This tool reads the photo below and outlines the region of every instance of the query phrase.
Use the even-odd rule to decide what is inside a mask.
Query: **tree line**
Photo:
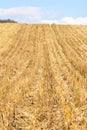
[[[0,19],[0,23],[7,23],[8,22],[12,23],[16,23],[18,22],[10,19],[6,19],[4,20]]]

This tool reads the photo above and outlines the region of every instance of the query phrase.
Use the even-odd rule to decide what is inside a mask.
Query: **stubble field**
[[[0,130],[87,130],[87,26],[83,26],[79,25],[80,26],[70,25],[58,25],[52,24],[54,25],[42,24],[44,25],[37,24],[33,25],[14,23],[4,23],[0,25]]]

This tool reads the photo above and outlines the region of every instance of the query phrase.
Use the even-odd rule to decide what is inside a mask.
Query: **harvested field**
[[[50,25],[42,24],[44,25],[37,24],[33,24],[27,25],[29,24],[9,23],[0,23],[0,130],[87,130],[87,26],[83,26],[79,25],[80,26],[70,25]]]

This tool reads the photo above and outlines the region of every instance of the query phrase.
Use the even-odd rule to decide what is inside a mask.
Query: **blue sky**
[[[52,22],[59,23],[63,23],[68,24],[66,23],[79,24],[87,24],[87,0],[4,0],[0,1],[0,18],[2,19],[9,18],[22,22],[34,23],[41,22],[47,22],[51,23]]]

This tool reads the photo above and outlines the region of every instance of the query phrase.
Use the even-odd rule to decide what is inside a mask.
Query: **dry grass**
[[[0,130],[87,130],[87,34],[87,26],[82,26],[60,25],[31,25],[12,23],[5,23],[0,25]]]

